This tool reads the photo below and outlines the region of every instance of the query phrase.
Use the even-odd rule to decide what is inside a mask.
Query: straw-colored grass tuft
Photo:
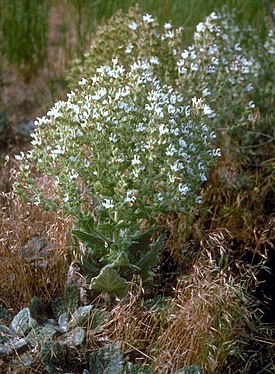
[[[218,231],[208,236],[201,255],[194,265],[190,277],[179,280],[175,296],[172,301],[169,311],[170,319],[170,324],[163,332],[158,341],[159,352],[154,369],[156,373],[169,373],[181,368],[194,364],[199,365],[204,373],[218,373],[230,355],[238,355],[238,345],[245,336],[246,321],[252,317],[251,300],[247,297],[241,279],[237,280],[234,276],[229,267],[223,268],[217,265],[216,258],[223,258],[226,254],[224,231]],[[216,252],[215,261],[211,248]]]
[[[71,238],[70,234],[71,222],[62,218],[57,212],[46,212],[35,206],[21,201],[13,192],[1,193],[1,198],[2,208],[0,212],[0,254],[1,258],[0,267],[0,302],[3,306],[17,310],[25,306],[30,301],[33,296],[41,297],[45,302],[50,302],[54,296],[59,295],[63,290],[66,279],[67,264],[66,261],[67,251],[71,244]]]
[[[140,284],[132,287],[134,288],[128,294],[126,298],[121,300],[112,310],[110,320],[106,327],[104,334],[109,341],[123,341],[124,352],[130,356],[137,363],[151,362],[152,358],[150,355],[151,349],[160,333],[164,319],[161,312],[157,313],[151,309],[147,308],[142,305],[143,295],[143,289],[140,280],[136,279],[136,282]]]

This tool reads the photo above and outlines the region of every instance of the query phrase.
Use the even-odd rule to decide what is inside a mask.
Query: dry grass
[[[179,281],[175,296],[172,301],[169,311],[170,323],[159,338],[157,344],[159,348],[159,353],[156,360],[155,373],[169,373],[174,370],[194,364],[198,364],[202,369],[204,373],[219,373],[221,368],[231,354],[236,355],[240,341],[246,337],[245,329],[247,320],[251,318],[252,309],[250,300],[246,295],[243,284],[239,278],[234,277],[229,267],[223,269],[217,266],[216,259],[226,256],[225,237],[222,231],[211,234],[208,238],[208,244],[204,248],[200,257],[194,265],[189,279],[184,278]]]
[[[240,303],[239,286],[234,280],[224,274],[220,274],[213,279],[208,270],[202,268],[202,264],[198,264],[194,269],[190,283],[180,282],[177,291],[177,296],[172,302],[170,311],[171,319],[171,325],[167,328],[159,339],[158,344],[161,349],[157,361],[156,372],[163,373],[169,373],[174,370],[197,363],[206,373],[220,373],[219,369],[224,363],[230,353],[237,349],[238,340],[240,335],[244,334],[245,318],[248,312]]]
[[[0,230],[0,254],[1,258],[0,267],[0,301],[3,306],[17,310],[25,306],[30,301],[33,296],[41,297],[45,302],[50,302],[55,295],[59,295],[63,290],[64,285],[66,281],[67,263],[66,259],[68,250],[71,244],[71,238],[70,234],[71,222],[62,218],[57,212],[45,212],[36,206],[20,201],[18,197],[13,192],[1,193]],[[43,263],[43,257],[39,258],[40,254],[38,251],[37,259],[30,261],[29,257],[24,255],[24,246],[31,247],[31,240],[35,238],[43,241],[44,245],[48,245],[49,248],[46,267],[38,266],[38,262]]]
[[[126,298],[122,300],[111,310],[110,319],[101,335],[105,337],[107,342],[121,341],[124,347],[124,351],[131,359],[140,364],[152,361],[151,351],[157,338],[165,325],[164,311],[156,313],[154,311],[143,306],[144,292],[141,281],[138,277],[132,289],[128,294]]]

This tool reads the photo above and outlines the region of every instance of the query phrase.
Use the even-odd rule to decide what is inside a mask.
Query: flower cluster
[[[106,24],[99,26],[96,33],[93,37],[91,45],[89,49],[84,55],[82,59],[75,59],[68,74],[67,78],[71,89],[75,88],[78,81],[84,77],[88,79],[96,73],[96,68],[101,65],[108,64],[112,58],[118,57],[121,63],[127,68],[137,60],[149,59],[154,71],[161,80],[165,78],[166,83],[173,84],[177,73],[177,69],[176,62],[181,50],[183,32],[183,28],[174,28],[170,23],[160,26],[155,18],[148,14],[143,15],[140,11],[138,5],[130,8],[127,14],[120,12],[116,13]]]
[[[178,87],[190,97],[194,96],[194,89],[198,96],[205,97],[210,105],[217,113],[216,120],[213,122],[220,128],[224,127],[230,130],[236,125],[245,124],[255,121],[255,105],[250,98],[250,94],[253,89],[253,82],[259,73],[261,67],[258,61],[255,60],[255,55],[251,49],[246,49],[247,38],[253,39],[253,30],[241,30],[236,25],[234,15],[224,14],[217,14],[213,12],[206,18],[205,22],[201,22],[197,25],[193,44],[181,52],[181,57],[177,62],[179,79],[178,80]]]
[[[33,148],[21,161],[21,175],[25,185],[32,181],[32,187],[26,188],[26,192],[38,203],[47,202],[39,188],[33,181],[31,174],[35,171],[48,175],[53,180],[54,192],[51,204],[55,203],[67,213],[80,216],[81,212],[94,210],[97,215],[108,213],[110,219],[122,219],[131,216],[131,220],[136,222],[142,217],[165,211],[178,210],[186,210],[199,201],[200,186],[207,178],[207,171],[214,159],[220,155],[220,150],[215,148],[212,141],[215,137],[211,124],[215,114],[203,100],[195,97],[188,101],[170,86],[162,84],[153,71],[152,63],[148,60],[134,62],[128,69],[119,63],[117,59],[113,59],[112,64],[99,67],[96,75],[89,79],[81,80],[78,89],[69,93],[67,101],[60,101],[42,118],[36,121],[37,128],[32,140]]]

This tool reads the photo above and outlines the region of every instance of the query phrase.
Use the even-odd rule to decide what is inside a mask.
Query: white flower
[[[70,162],[73,163],[77,160],[77,157],[75,156],[70,156],[69,159]]]
[[[143,132],[146,128],[144,124],[145,123],[141,123],[140,121],[136,127],[136,131],[139,132]]]
[[[150,59],[150,63],[154,65],[158,65],[159,64],[159,60],[157,56],[152,56]]]
[[[184,168],[184,167],[183,163],[182,163],[178,161],[177,161],[172,165],[170,165],[171,170],[176,172],[180,170],[183,170]]]
[[[137,23],[135,23],[134,21],[132,22],[129,24],[128,23],[128,28],[132,30],[136,30],[138,27]]]
[[[206,173],[200,173],[200,178],[202,183],[206,181],[207,179],[206,175],[204,174]]]
[[[205,68],[205,71],[210,74],[215,74],[217,70],[216,67],[217,66],[211,65],[209,66],[208,64]]]
[[[139,155],[134,155],[134,160],[133,158],[131,162],[132,164],[133,165],[141,164],[140,157]]]
[[[38,117],[37,118],[34,122],[35,127],[36,126],[45,125],[50,123],[50,120],[45,116],[41,117],[42,118]]]
[[[168,173],[168,178],[170,183],[174,183],[175,181],[175,177],[173,175],[169,174]]]
[[[131,53],[133,48],[133,44],[131,43],[129,44],[128,45],[125,50],[125,54],[126,53],[130,54]]]
[[[64,203],[67,203],[69,200],[69,195],[67,194],[65,194],[63,198]],[[58,183],[57,182],[57,184],[58,184]]]
[[[53,159],[54,161],[58,155],[66,153],[65,152],[65,148],[64,146],[60,146],[60,144],[58,144],[56,149],[52,150],[51,155],[51,156]]]
[[[99,74],[104,74],[107,68],[108,67],[101,65],[103,66],[98,67],[96,70]],[[93,81],[94,84],[97,80],[97,77],[92,77],[95,78],[95,82]]]
[[[204,165],[202,161],[201,160],[198,164],[198,169],[200,170],[204,170],[205,169]]]
[[[198,64],[194,63],[191,63],[191,67],[190,65],[191,71],[198,71],[199,69],[199,68]]]
[[[175,113],[176,111],[176,109],[173,105],[169,104],[168,107],[168,113],[171,114]]]
[[[79,174],[73,169],[69,171],[68,175],[69,179],[73,180],[78,178]]]
[[[173,39],[174,35],[174,32],[171,30],[169,31],[165,34],[165,37],[168,39]]]
[[[189,56],[189,52],[187,50],[183,50],[185,51],[181,53],[181,57],[184,59],[187,59]]]
[[[243,49],[240,47],[240,43],[236,43],[234,47],[235,51],[240,51]]]
[[[113,208],[114,206],[112,199],[109,199],[105,198],[102,202],[102,206],[106,208],[106,209]]]
[[[185,184],[180,183],[178,187],[179,190],[182,195],[186,195],[189,190],[189,187]]]
[[[160,136],[161,135],[168,133],[169,133],[169,129],[163,124],[162,123],[159,127]]]
[[[167,156],[173,156],[176,152],[177,151],[175,147],[171,145],[169,145],[169,146],[166,151],[167,152],[165,152]]]
[[[59,107],[56,106],[52,108],[47,112],[47,115],[53,117],[54,119],[59,117],[63,114],[61,112],[60,114]]]
[[[187,145],[186,141],[182,138],[179,139],[179,144],[181,148],[185,148]]]
[[[197,32],[202,32],[202,34],[205,30],[205,26],[201,21],[196,27]]]
[[[202,204],[202,200],[201,196],[197,196],[196,199],[196,203],[200,204],[201,202]]]
[[[87,84],[88,83],[87,79],[83,78],[82,79],[78,81],[78,84],[81,86],[83,86]]]
[[[214,12],[212,12],[209,17],[211,20],[217,20],[217,14]]]
[[[197,57],[196,53],[194,52],[196,51],[191,51],[190,56],[191,60],[195,60]]]
[[[190,106],[186,106],[185,109],[185,115],[186,117],[190,116]]]
[[[117,136],[115,133],[111,133],[111,135],[109,137],[109,141],[114,142],[112,143],[116,143],[118,141]]]
[[[123,200],[127,203],[134,203],[136,200],[136,196],[134,195],[138,192],[137,191],[131,190],[127,192],[127,195],[125,199]]]
[[[100,88],[100,89],[96,91],[94,95],[92,95],[92,99],[97,101],[98,100],[99,100],[106,95],[107,91],[105,87],[104,87]]]
[[[170,30],[172,27],[173,26],[169,23],[165,23],[164,26],[165,30]]]
[[[157,116],[157,118],[161,119],[162,117],[163,119],[164,115],[162,107],[158,106],[156,106],[155,109],[155,113]]]
[[[211,93],[209,89],[207,88],[203,90],[202,93],[203,97],[209,96]]]
[[[84,167],[87,168],[90,166],[90,162],[89,161],[85,159],[83,163]]]
[[[249,92],[251,92],[254,88],[252,83],[249,83],[246,87],[246,91]]]
[[[99,130],[99,133],[102,129],[102,124],[101,123],[97,123],[96,126],[98,132]]]
[[[216,117],[215,116],[216,114],[215,113],[210,107],[209,105],[205,104],[203,106],[203,113],[209,117],[210,118]]]
[[[251,109],[255,108],[255,104],[254,101],[249,101],[248,105],[246,106],[250,109]]]
[[[217,148],[212,151],[213,156],[218,157],[222,156],[221,155],[221,149],[219,148]]]
[[[76,95],[75,92],[71,91],[70,93],[67,93],[67,97],[69,101],[73,99]]]
[[[41,145],[42,143],[41,137],[40,139],[37,132],[34,133],[30,134],[30,136],[34,139],[31,142],[31,143],[33,146],[37,145]]]
[[[20,155],[15,155],[15,159],[20,161],[23,160],[25,155],[24,152],[22,152],[21,150]]]
[[[143,17],[144,24],[145,23],[149,23],[147,24],[152,23],[154,22],[154,18],[149,14],[145,14]]]

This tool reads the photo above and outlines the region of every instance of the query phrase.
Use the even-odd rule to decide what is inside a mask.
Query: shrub
[[[258,120],[258,109],[252,97],[257,78],[261,75],[262,67],[268,58],[264,45],[250,25],[240,29],[236,22],[237,16],[236,11],[224,9],[221,13],[211,13],[205,20],[197,25],[193,43],[185,49],[183,48],[184,32],[182,28],[175,29],[172,25],[167,23],[162,28],[153,17],[141,14],[138,7],[132,7],[126,15],[119,12],[110,19],[107,23],[99,28],[89,50],[84,54],[83,59],[76,59],[72,64],[68,77],[70,87],[75,87],[77,81],[84,77],[88,78],[94,75],[98,66],[108,64],[111,58],[118,57],[120,62],[127,67],[138,59],[148,59],[160,80],[171,85],[186,98],[203,97],[216,113],[216,117],[213,121],[213,128],[223,131],[231,131],[243,125],[251,125]],[[272,53],[274,42],[271,33],[265,44]]]
[[[188,102],[170,86],[162,85],[155,75],[150,62],[146,60],[133,63],[128,70],[114,58],[111,66],[106,65],[98,68],[97,73],[90,80],[82,79],[79,83],[79,88],[69,94],[67,102],[57,102],[46,116],[36,121],[37,129],[33,137],[33,149],[25,155],[18,156],[21,160],[21,190],[36,204],[51,208],[59,207],[65,213],[76,217],[80,230],[75,234],[94,248],[98,245],[97,256],[94,252],[92,258],[99,260],[94,264],[96,268],[109,264],[119,268],[127,266],[132,272],[144,273],[141,267],[146,266],[146,262],[156,265],[156,252],[153,260],[142,261],[140,271],[132,264],[128,264],[127,250],[134,241],[139,243],[140,233],[147,226],[152,227],[156,214],[174,211],[187,211],[199,201],[200,186],[206,179],[206,173],[216,157],[220,155],[220,150],[213,147],[212,140],[215,136],[210,125],[214,113],[202,99],[193,98]],[[51,197],[47,191],[39,189],[35,176],[40,173],[46,174],[52,182]],[[113,273],[108,270],[108,275],[113,277]],[[135,258],[137,264],[141,258]]]
[[[128,280],[134,272],[146,278],[150,275],[150,268],[157,264],[157,253],[155,249],[150,250],[150,236],[157,227],[155,218],[159,215],[173,212],[188,212],[200,199],[201,184],[207,179],[207,172],[221,151],[213,145],[215,127],[231,129],[235,126],[255,121],[255,103],[248,97],[253,88],[252,80],[259,74],[260,64],[246,48],[245,41],[254,40],[247,30],[240,33],[234,22],[234,16],[229,22],[229,16],[213,13],[197,26],[193,44],[181,52],[180,43],[182,29],[174,30],[170,24],[165,24],[162,29],[151,15],[140,15],[137,8],[133,8],[123,21],[120,13],[114,17],[106,27],[101,27],[90,50],[86,53],[82,69],[75,63],[70,76],[71,80],[79,75],[77,87],[67,95],[67,101],[60,101],[42,118],[36,120],[37,129],[33,137],[33,149],[25,155],[17,156],[21,161],[19,181],[21,193],[38,205],[53,209],[59,208],[67,215],[75,216],[77,225],[74,235],[84,243],[83,251],[79,255],[85,264],[90,277],[100,276],[93,283],[95,289],[102,290],[101,280],[109,291],[114,289],[108,282],[119,284],[117,293],[127,287],[113,269],[117,269]],[[47,176],[52,188],[51,192],[39,187],[40,174]],[[140,46],[140,40],[145,40],[144,46]],[[143,235],[147,230],[149,237]]]
[[[118,57],[120,62],[128,69],[130,65],[139,59],[146,59],[150,60],[153,70],[157,74],[159,79],[163,79],[170,84],[174,85],[177,72],[176,61],[182,48],[183,30],[182,28],[175,29],[170,23],[160,26],[157,20],[148,14],[144,15],[140,12],[138,5],[130,8],[127,14],[123,14],[121,10],[115,14],[104,24],[98,27],[97,31],[93,39],[90,47],[84,55],[74,60],[68,73],[67,78],[70,88],[74,90],[78,81],[84,77],[88,79],[95,74],[98,66],[109,64],[112,59]]]
[[[214,119],[215,128],[218,128],[224,136],[226,130],[231,132],[242,125],[250,125],[256,122],[257,118],[257,109],[255,104],[251,97],[254,87],[255,80],[260,73],[261,66],[258,56],[253,47],[255,44],[259,45],[258,36],[255,36],[254,31],[248,26],[241,29],[236,25],[236,15],[232,12],[225,11],[224,13],[212,13],[206,18],[205,22],[201,22],[197,25],[193,43],[181,53],[181,58],[177,61],[178,71],[178,86],[180,91],[184,92],[186,97],[191,97],[195,94],[201,97],[207,98],[207,101],[215,111],[217,115]],[[264,52],[262,47],[261,53]]]

